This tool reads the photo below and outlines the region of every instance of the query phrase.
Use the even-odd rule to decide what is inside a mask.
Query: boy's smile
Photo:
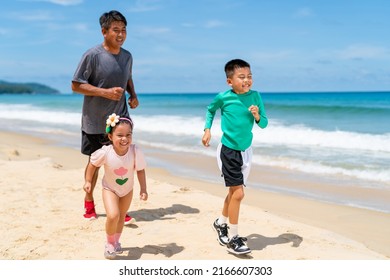
[[[234,73],[231,77],[227,78],[227,82],[232,88],[234,92],[238,94],[242,94],[248,92],[251,88],[253,83],[251,70],[247,67],[242,67],[244,68],[235,68]]]

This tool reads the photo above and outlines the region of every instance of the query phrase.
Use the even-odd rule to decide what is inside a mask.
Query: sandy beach
[[[128,260],[227,260],[244,259],[267,260],[390,260],[390,214],[386,213],[331,204],[247,188],[240,216],[240,234],[247,237],[252,253],[244,256],[231,255],[216,240],[216,235],[211,226],[214,219],[219,216],[226,190],[220,185],[174,175],[161,168],[150,166],[147,169],[149,200],[145,202],[139,200],[137,194],[139,189],[136,183],[134,198],[129,212],[138,222],[124,228],[121,241],[125,252],[117,259]],[[38,138],[6,132],[0,132],[0,211],[1,225],[0,260],[103,260],[105,214],[101,198],[100,179],[94,195],[99,219],[89,222],[82,218],[83,208],[83,173],[87,158],[74,148],[59,147]],[[262,179],[282,184],[298,184],[295,180],[285,180],[277,171],[269,169]],[[174,160],[179,160],[179,155],[169,155]],[[193,158],[194,164],[201,159]]]

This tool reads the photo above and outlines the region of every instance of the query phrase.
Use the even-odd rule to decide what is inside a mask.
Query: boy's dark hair
[[[115,10],[112,10],[112,11],[102,14],[99,20],[101,28],[103,28],[107,30],[110,28],[112,22],[116,21],[120,21],[123,22],[127,27],[127,21],[125,17],[119,12]]]
[[[231,77],[234,73],[234,70],[237,68],[243,68],[247,67],[250,68],[250,64],[245,61],[241,59],[235,59],[231,60],[225,64],[225,70],[226,76],[227,78]]]

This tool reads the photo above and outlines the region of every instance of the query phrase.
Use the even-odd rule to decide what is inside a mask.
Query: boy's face
[[[245,67],[243,68],[235,68],[234,72],[232,76],[227,78],[227,84],[232,87],[233,91],[238,94],[242,94],[247,92],[251,89],[253,81],[252,80],[252,75],[251,71],[249,67]]]
[[[104,38],[106,46],[107,45],[111,48],[116,50],[120,48],[122,46],[126,39],[127,33],[126,29],[126,25],[123,22],[119,21],[114,21],[113,23],[112,21],[110,28],[108,29],[104,29],[103,27],[102,31]]]

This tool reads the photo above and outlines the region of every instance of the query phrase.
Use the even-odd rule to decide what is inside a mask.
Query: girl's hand
[[[84,186],[83,187],[83,188],[86,193],[90,193],[91,191],[91,183],[89,182],[85,182]]]
[[[144,201],[146,201],[148,198],[148,194],[145,192],[141,193],[140,194],[140,199]]]

